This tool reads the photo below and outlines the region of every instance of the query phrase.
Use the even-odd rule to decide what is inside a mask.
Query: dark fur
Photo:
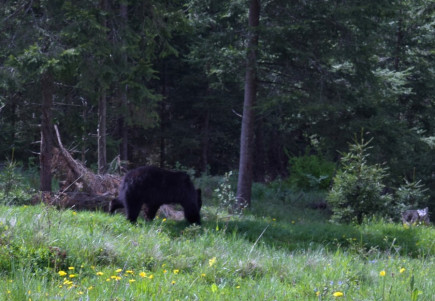
[[[135,224],[143,204],[145,204],[146,208],[145,212],[147,220],[153,220],[160,206],[164,204],[179,204],[183,207],[186,220],[190,223],[200,224],[200,211],[202,204],[200,189],[195,190],[195,187],[187,174],[183,172],[171,171],[151,166],[145,166],[132,170],[126,174],[120,187],[118,198],[111,201],[110,206],[110,213],[114,213],[116,209],[125,207],[127,215],[127,219]]]

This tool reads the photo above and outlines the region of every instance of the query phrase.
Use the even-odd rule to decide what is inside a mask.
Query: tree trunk
[[[128,161],[128,130],[126,122],[127,102],[128,102],[127,97],[127,84],[123,84],[121,87],[121,117],[119,122],[119,126],[121,140],[120,151],[120,159],[123,161]],[[125,36],[127,28],[128,20],[128,5],[125,3],[120,3],[120,15],[122,19],[122,30],[123,38],[122,42],[123,46],[122,61],[124,68],[127,68],[127,59]]]
[[[205,173],[207,172],[208,160],[209,137],[209,130],[210,116],[210,112],[208,108],[205,114],[203,123],[202,134],[201,132],[202,140],[201,138],[202,142],[201,166],[201,170]]]
[[[167,68],[167,64],[165,63],[162,77],[163,81],[162,86],[162,94],[163,98],[160,105],[160,167],[163,168],[165,167],[166,155],[166,132],[168,119],[168,115],[167,100],[169,96],[169,81]]]
[[[82,163],[86,162],[86,156],[87,136],[87,101],[83,99],[82,102],[82,113],[83,123],[82,140],[81,159]]]
[[[98,131],[97,135],[98,143],[98,173],[102,174],[106,172],[107,161],[106,152],[106,105],[107,107],[106,98],[106,92],[103,90],[99,98],[98,109]]]
[[[51,184],[52,180],[51,167],[53,143],[52,126],[52,117],[53,95],[53,80],[51,74],[43,74],[41,81],[42,98],[41,115],[41,133],[40,156],[40,190],[46,192],[51,192],[52,188]]]
[[[247,56],[246,63],[245,86],[243,112],[241,133],[240,150],[239,173],[236,200],[236,210],[250,205],[251,201],[251,193],[253,169],[254,125],[255,116],[254,111],[254,106],[256,98],[256,67],[258,40],[258,30],[260,11],[260,4],[259,0],[251,0],[249,10],[249,30]]]

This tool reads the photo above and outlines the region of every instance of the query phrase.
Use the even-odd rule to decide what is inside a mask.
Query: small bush
[[[356,141],[350,147],[350,152],[343,154],[341,161],[341,169],[334,178],[333,184],[332,188],[327,197],[329,205],[333,213],[332,220],[338,222],[350,222],[356,219],[358,223],[362,222],[364,217],[369,217],[377,215],[382,216],[388,216],[391,208],[392,197],[388,194],[384,194],[385,186],[382,181],[387,175],[387,170],[379,165],[370,165],[367,160],[370,141],[366,142],[362,138],[360,143]]]
[[[232,171],[225,173],[220,182],[218,187],[214,191],[220,207],[227,210],[230,213],[238,215],[242,214],[245,207],[241,207],[237,206],[237,202],[236,198],[235,193],[231,184]]]
[[[21,174],[17,170],[17,163],[11,159],[0,173],[0,204],[11,205],[19,205],[26,204],[31,197],[32,190],[26,183],[25,185],[24,179]]]
[[[409,181],[406,179],[404,179],[405,183],[400,186],[396,191],[394,195],[394,199],[395,205],[393,209],[394,213],[395,220],[399,220],[402,212],[411,209],[422,208],[427,205],[429,198],[428,189],[419,181]]]
[[[294,157],[290,159],[290,183],[295,188],[307,191],[310,190],[328,190],[335,168],[335,163],[326,160],[318,155],[305,155],[301,157]]]

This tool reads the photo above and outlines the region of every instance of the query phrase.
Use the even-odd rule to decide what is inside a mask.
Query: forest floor
[[[435,230],[433,226],[417,226],[405,227],[401,224],[379,220],[367,221],[360,225],[339,225],[330,223],[327,210],[313,209],[324,197],[318,193],[293,193],[283,190],[279,193],[264,186],[255,186],[252,207],[241,216],[231,215],[215,201],[205,198],[202,212],[203,226],[189,226],[183,221],[166,220],[161,217],[149,223],[142,220],[135,226],[130,224],[122,214],[111,216],[103,212],[59,210],[43,204],[34,206],[0,206],[0,275],[2,279],[0,287],[0,300],[242,300],[435,300]]]

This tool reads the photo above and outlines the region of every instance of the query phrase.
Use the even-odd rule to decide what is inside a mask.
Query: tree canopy
[[[98,163],[97,140],[102,96],[106,104],[105,147],[108,161],[119,155],[133,165],[154,164],[170,167],[178,165],[193,167],[199,172],[220,173],[238,169],[247,52],[252,31],[248,24],[249,1],[186,0],[148,1],[79,0],[75,1],[43,0],[3,0],[0,10],[0,161],[10,157],[13,151],[15,159],[33,165],[39,152],[44,112],[50,112],[49,121],[58,125],[65,145],[77,152],[76,157],[94,167]],[[433,1],[298,1],[262,0],[257,30],[255,96],[252,152],[254,181],[262,181],[289,176],[291,159],[310,152],[336,163],[356,133],[364,132],[368,139],[373,138],[371,160],[389,166],[389,182],[393,184],[408,179],[420,179],[434,192],[435,148],[435,71],[434,67],[435,5]]]

